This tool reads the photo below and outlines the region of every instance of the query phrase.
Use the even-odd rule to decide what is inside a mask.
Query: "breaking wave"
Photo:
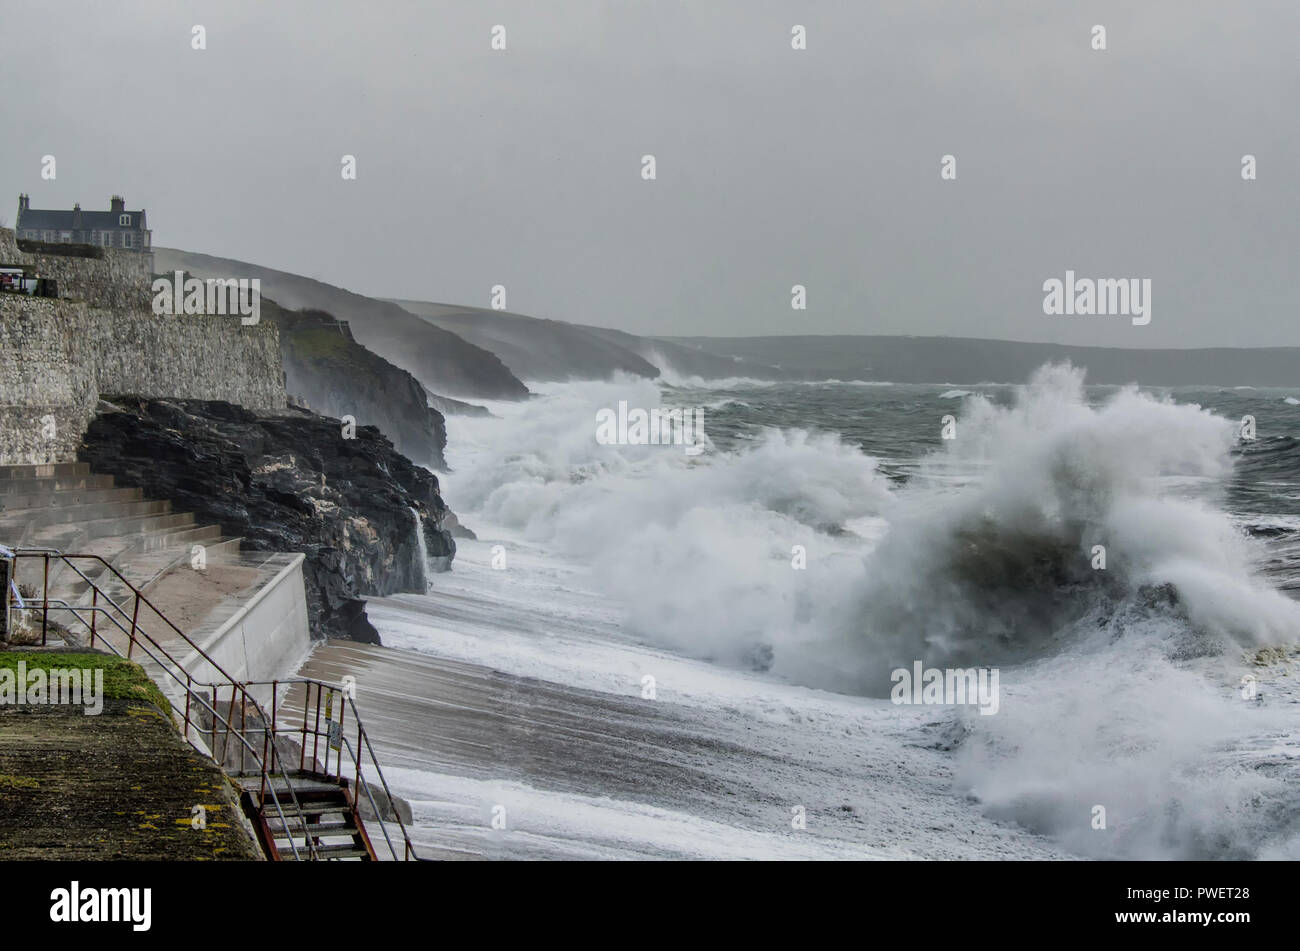
[[[919,660],[932,667],[1000,667],[1004,695],[998,715],[985,717],[945,708],[965,735],[956,754],[959,783],[994,815],[1066,841],[1081,854],[1216,857],[1293,853],[1298,812],[1281,779],[1226,752],[1252,735],[1285,728],[1275,713],[1241,702],[1236,687],[1247,658],[1259,648],[1294,644],[1300,631],[1300,607],[1257,575],[1258,548],[1220,507],[1237,448],[1237,425],[1207,410],[1125,389],[1090,404],[1081,370],[1050,365],[1003,405],[976,393],[963,398],[955,432],[900,489],[879,473],[876,462],[834,433],[768,429],[736,451],[691,457],[670,446],[601,446],[594,439],[596,410],[627,400],[630,406],[656,407],[666,398],[650,381],[566,384],[498,419],[457,421],[464,452],[448,488],[463,515],[495,524],[588,565],[601,589],[626,606],[628,629],[648,642],[722,663],[752,667],[811,687],[887,697],[891,671]],[[1098,805],[1110,816],[1105,830],[1096,828]]]

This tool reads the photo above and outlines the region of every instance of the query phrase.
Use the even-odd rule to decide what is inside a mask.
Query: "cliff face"
[[[393,303],[370,298],[315,280],[253,264],[173,249],[154,247],[155,267],[160,274],[181,268],[203,278],[260,278],[262,292],[286,308],[323,310],[348,323],[358,343],[410,373],[433,393],[473,398],[514,400],[528,398],[529,392],[496,355],[470,343],[451,332],[431,325]]]
[[[656,379],[660,371],[638,353],[576,325],[505,312],[407,300],[395,300],[396,304],[429,322],[497,355],[521,379],[544,382],[569,380],[606,379],[617,373]]]
[[[391,438],[398,451],[418,464],[445,470],[446,429],[443,414],[429,406],[429,399],[422,385],[410,374],[356,343],[347,325],[322,311],[288,311],[263,297],[261,318],[273,320],[279,328],[280,346],[288,393],[305,400],[313,410],[334,417],[353,416],[359,424],[377,426]]]
[[[397,298],[392,302],[432,323],[496,354],[520,379],[540,381],[605,380],[619,373],[651,378],[664,374],[710,378],[745,376],[772,379],[784,378],[777,368],[712,353],[657,338],[643,337],[622,331],[563,322],[501,311]]]
[[[456,546],[443,521],[454,522],[441,497],[437,478],[396,451],[390,441],[374,427],[358,425],[354,439],[342,438],[340,421],[300,410],[259,414],[222,401],[172,401],[114,396],[88,427],[79,455],[94,471],[112,474],[120,485],[142,487],[148,496],[171,499],[179,511],[193,511],[200,521],[219,523],[225,533],[244,537],[244,549],[305,553],[304,575],[312,637],[344,637],[378,644],[378,634],[365,616],[362,596],[424,591],[426,582],[417,531],[421,531],[433,570],[449,568]]]

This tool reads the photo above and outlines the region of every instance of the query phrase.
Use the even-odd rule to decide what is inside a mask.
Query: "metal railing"
[[[270,687],[271,734],[296,739],[300,752],[299,771],[337,782],[350,790],[353,809],[359,809],[363,794],[370,807],[393,860],[413,860],[417,858],[409,833],[384,776],[357,708],[350,688],[309,678],[292,678],[281,680],[246,682],[247,687]],[[296,706],[281,698],[282,689],[302,685],[303,691],[300,723],[296,715]],[[372,785],[373,779],[377,779],[393,819],[388,819],[376,799]],[[286,723],[281,715],[282,709],[293,717]],[[390,836],[389,824],[395,821],[397,828]],[[393,840],[400,835],[400,848]],[[367,782],[367,770],[374,778]]]
[[[42,646],[48,643],[49,611],[67,611],[89,634],[89,646],[94,649],[97,640],[119,657],[132,659],[139,650],[184,692],[184,712],[171,711],[186,739],[195,749],[224,763],[233,748],[238,753],[241,773],[250,760],[260,782],[258,806],[264,819],[270,812],[286,835],[294,859],[303,858],[285,815],[304,816],[284,755],[275,741],[278,735],[302,735],[299,770],[304,772],[307,741],[310,735],[317,749],[322,735],[327,739],[325,770],[317,775],[337,781],[347,791],[342,761],[342,746],[346,745],[353,762],[354,790],[365,790],[394,860],[408,860],[418,858],[351,698],[341,687],[314,680],[245,682],[237,680],[176,625],[112,564],[99,555],[65,554],[54,549],[20,548],[13,550],[13,578],[20,578],[20,564],[41,561],[42,595],[14,602],[13,610],[40,613]],[[318,708],[315,727],[308,729],[306,702],[302,728],[281,729],[277,723],[279,685],[305,683],[308,696],[315,687]],[[168,648],[146,630],[140,619],[142,605],[220,677],[220,681],[197,680]],[[342,738],[342,726],[348,710],[356,723],[357,746],[342,740],[333,772],[328,769],[330,744],[337,736],[329,723],[320,734],[319,705],[324,691],[341,695],[337,737]],[[90,606],[49,597],[51,561],[71,569],[86,585],[91,594]],[[404,843],[399,854],[363,774],[363,764],[373,771],[389,799]],[[129,610],[82,570],[77,563],[100,565],[99,580],[109,574],[132,594]],[[271,717],[250,691],[249,687],[271,686]],[[317,843],[303,822],[304,849],[311,860],[320,858]],[[347,797],[360,835],[366,837],[359,815],[356,791]],[[100,628],[101,619],[126,640],[125,652]],[[283,804],[274,780],[281,780],[288,798]],[[196,738],[210,737],[207,750]],[[223,692],[227,692],[226,713],[222,714]],[[260,750],[252,738],[261,734]],[[332,713],[332,699],[326,709]]]

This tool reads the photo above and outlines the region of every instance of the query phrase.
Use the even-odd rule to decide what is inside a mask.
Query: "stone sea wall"
[[[17,242],[12,229],[0,229],[0,265],[26,264],[35,268],[38,276],[57,280],[60,297],[77,300],[91,305],[118,310],[148,311],[150,307],[153,255],[109,248],[28,241]]]
[[[111,249],[23,244],[43,253],[29,253],[19,248],[10,229],[0,229],[0,265],[25,264],[58,281],[59,300],[0,292],[0,465],[72,461],[101,393],[130,393],[142,396],[228,401],[257,410],[281,410],[287,405],[277,326],[271,320],[244,326],[238,316],[210,315],[156,316],[151,309],[151,256]]]

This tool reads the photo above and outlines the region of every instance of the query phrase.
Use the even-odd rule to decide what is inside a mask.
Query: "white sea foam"
[[[497,525],[503,537],[584,566],[584,582],[619,612],[619,636],[656,650],[722,663],[813,688],[884,697],[890,668],[920,659],[930,666],[1001,666],[1003,697],[998,716],[962,719],[970,736],[958,752],[959,787],[976,795],[991,815],[1055,837],[1083,855],[1291,855],[1296,832],[1286,824],[1296,812],[1279,780],[1253,768],[1239,750],[1288,722],[1274,706],[1243,703],[1234,690],[1248,652],[1262,645],[1293,643],[1300,630],[1300,609],[1253,574],[1260,553],[1216,504],[1215,487],[1228,472],[1237,424],[1201,409],[1122,388],[1090,407],[1078,371],[1054,366],[1042,371],[1005,407],[975,394],[963,403],[956,436],[903,491],[892,490],[871,459],[832,435],[767,431],[736,452],[693,461],[659,447],[599,446],[594,439],[594,410],[622,399],[651,407],[659,402],[657,384],[636,380],[551,386],[534,402],[493,406],[501,419],[458,419],[447,454],[454,469],[444,490],[466,522]],[[1095,805],[1107,806],[1112,834],[1092,828]],[[496,662],[509,666],[510,637],[495,638]],[[806,570],[791,567],[794,546],[806,551]],[[698,680],[696,700],[722,688]],[[1094,568],[1095,546],[1105,546],[1106,568]]]

